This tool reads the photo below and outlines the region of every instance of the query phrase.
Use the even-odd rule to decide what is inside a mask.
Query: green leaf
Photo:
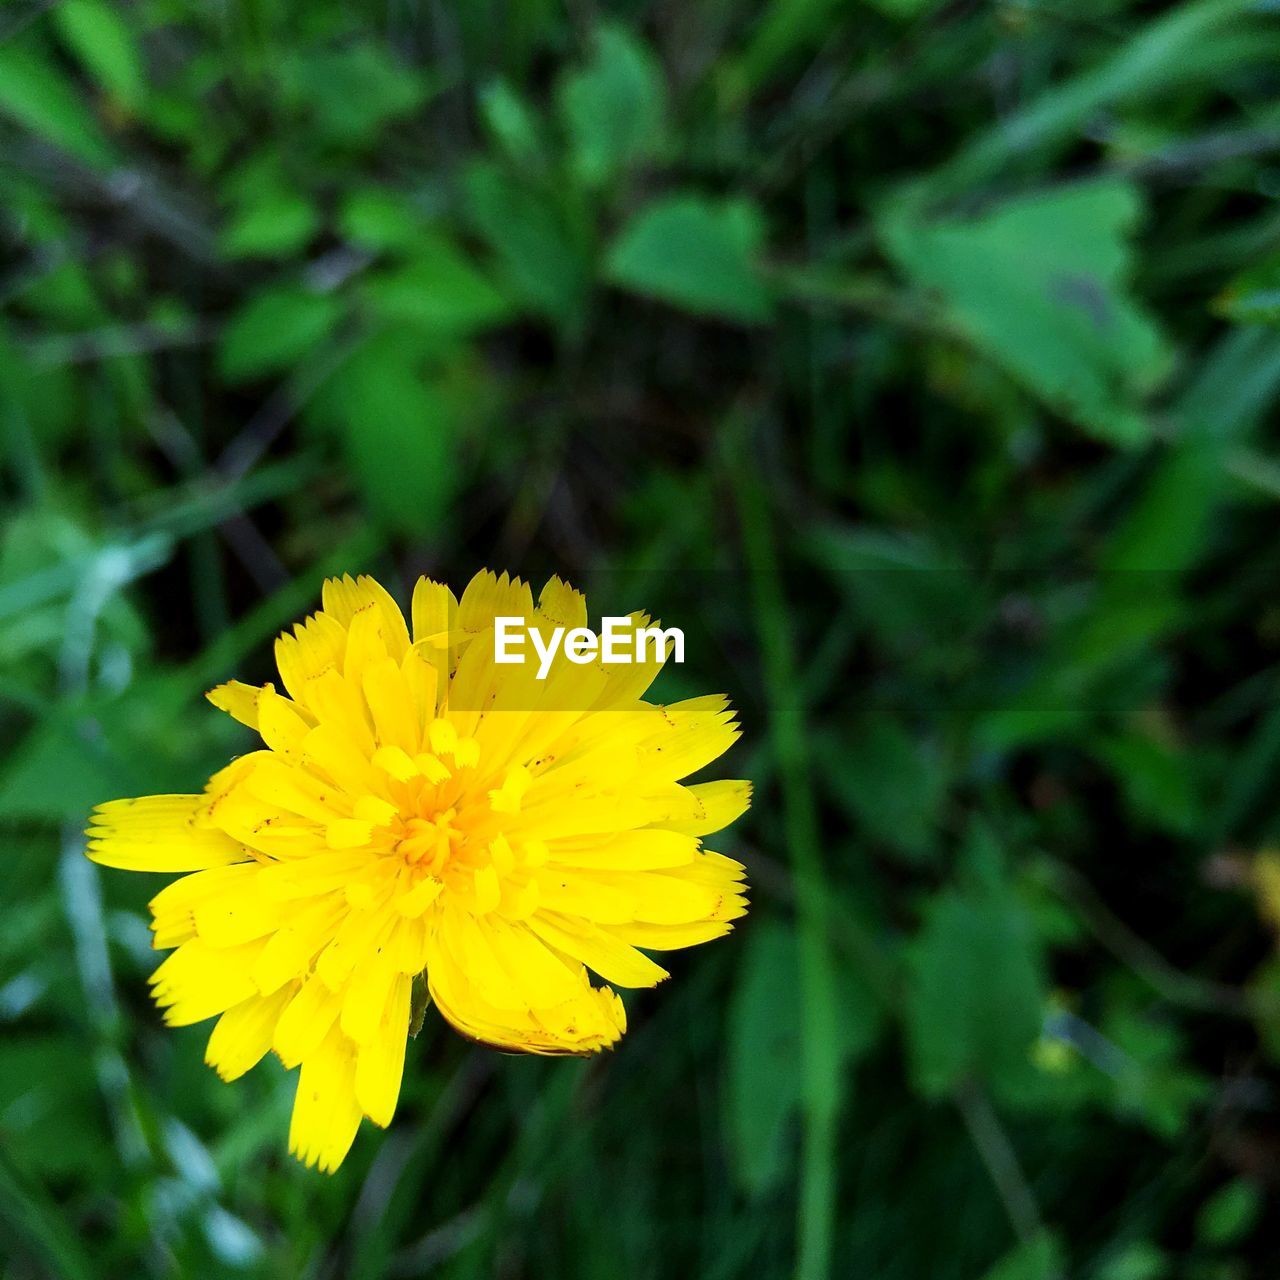
[[[58,714],[35,727],[10,758],[8,767],[0,778],[0,819],[51,822],[77,819],[96,804],[119,796],[131,780],[123,773],[110,748],[94,735],[92,722]]]
[[[132,111],[138,108],[146,94],[146,77],[141,54],[133,33],[117,8],[103,0],[63,0],[53,8],[53,15],[64,41],[93,78],[124,107]]]
[[[361,147],[371,143],[388,124],[417,110],[434,90],[435,78],[421,69],[403,65],[386,44],[367,40],[341,49],[323,49],[301,46],[285,58],[278,72],[282,93],[288,105],[311,116],[314,135],[345,147]]]
[[[438,233],[422,233],[417,240],[412,261],[401,267],[388,269],[370,277],[363,287],[363,300],[382,322],[410,323],[444,333],[466,334],[488,328],[509,318],[510,303],[483,272],[449,239]]]
[[[729,1129],[736,1176],[745,1190],[757,1196],[776,1186],[786,1172],[786,1143],[788,1126],[800,1103],[802,1052],[799,1006],[794,994],[798,970],[794,933],[785,926],[768,922],[754,928],[748,943],[730,1013],[727,1093]]]
[[[890,17],[901,19],[915,18],[938,7],[940,0],[867,0],[873,7]]]
[[[1129,294],[1127,286],[1132,264],[1131,234],[1142,207],[1137,189],[1123,181],[1109,180],[1050,190],[1009,201],[980,217],[964,221],[920,222],[892,211],[880,218],[877,229],[886,251],[902,272],[922,288],[938,293],[950,321],[970,342],[1050,407],[1100,438],[1125,447],[1145,443],[1151,429],[1142,407],[1144,397],[1157,387],[1170,368],[1170,353],[1156,324]]]
[[[763,241],[762,220],[756,206],[741,200],[719,201],[691,194],[665,197],[647,206],[628,223],[612,246],[606,263],[606,275],[616,285],[666,301],[689,311],[747,323],[759,323],[769,319],[771,298],[753,268]]]
[[[876,839],[914,860],[926,859],[936,851],[936,830],[947,788],[947,769],[937,750],[911,736],[896,719],[885,715],[868,715],[844,731],[832,733],[818,753],[829,789],[837,801]]]
[[[288,369],[331,334],[342,315],[342,303],[331,294],[318,294],[299,286],[285,285],[255,294],[232,318],[221,338],[218,355],[219,368],[224,378],[231,383],[246,381]]]
[[[70,81],[37,51],[23,44],[0,44],[0,112],[47,141],[95,167],[108,167],[114,162],[114,152],[103,135],[91,111]]]
[[[1114,1075],[1110,1079],[1113,1106],[1119,1114],[1136,1117],[1154,1132],[1171,1141],[1184,1134],[1195,1112],[1213,1092],[1211,1082],[1196,1071],[1187,1059],[1185,1041],[1179,1029],[1167,1021],[1145,1016],[1133,1009],[1117,1005],[1104,1020],[1100,1030],[1121,1052]]]
[[[371,251],[411,251],[423,237],[425,229],[424,217],[410,200],[398,192],[376,188],[364,188],[350,193],[342,209],[338,223],[343,236],[353,243]]]
[[[492,162],[480,161],[472,165],[466,179],[468,210],[474,227],[496,255],[512,290],[531,308],[568,326],[580,318],[590,280],[590,259],[585,234],[576,227],[552,193],[510,177]]]
[[[829,575],[836,589],[851,601],[860,625],[866,627],[884,649],[893,653],[896,663],[906,659],[929,666],[941,666],[951,660],[950,639],[983,624],[987,603],[981,583],[952,547],[927,536],[869,525],[825,523],[803,531],[799,542],[809,559]]]
[[[1134,734],[1104,738],[1093,746],[1094,754],[1110,769],[1122,788],[1127,806],[1138,824],[1146,823],[1174,834],[1190,836],[1203,814],[1203,803],[1198,793],[1198,776],[1188,755],[1150,737]]]
[[[1097,1275],[1097,1280],[1161,1280],[1169,1274],[1169,1258],[1150,1240],[1139,1240],[1129,1245],[1103,1263]]]
[[[387,528],[416,536],[431,536],[443,526],[457,485],[460,413],[455,401],[423,367],[417,346],[400,334],[379,334],[365,343],[333,378],[329,393],[340,421],[348,455],[370,519]]]
[[[71,1034],[45,1035],[17,1034],[7,1029],[0,1046],[0,1129],[5,1155],[21,1166],[54,1178],[75,1175],[101,1176],[113,1163],[100,1100],[95,1093],[93,1073],[84,1069],[84,1045]]]
[[[410,1037],[416,1039],[421,1032],[431,1000],[424,974],[419,973],[414,976],[411,987],[411,1000],[408,1033]]]
[[[946,890],[926,905],[923,927],[908,949],[909,980],[905,1008],[910,1070],[918,1091],[931,1098],[946,1095],[968,1078],[990,1086],[998,1096],[1016,1096],[1028,1076],[1030,1051],[1041,1030],[1044,990],[1042,962],[1029,915],[1002,876],[994,853],[981,835],[974,841],[973,856],[984,865],[963,888]]]
[[[286,259],[298,255],[314,236],[319,226],[319,216],[312,202],[297,191],[271,190],[257,194],[241,208],[219,236],[219,246],[228,258],[258,257]]]
[[[735,1174],[742,1188],[755,1197],[773,1190],[787,1174],[789,1165],[788,1130],[801,1102],[803,1051],[800,1004],[795,995],[801,980],[797,938],[792,927],[767,920],[752,926],[729,1013],[726,1095],[726,1117]],[[862,1056],[875,1044],[881,1029],[880,1007],[852,973],[841,990],[840,1051],[847,1063]]]
[[[1218,1189],[1202,1206],[1196,1218],[1196,1237],[1204,1243],[1216,1247],[1226,1247],[1239,1244],[1253,1229],[1259,1219],[1263,1205],[1262,1196],[1256,1183],[1245,1178],[1236,1178]]]
[[[1238,275],[1215,300],[1214,309],[1225,318],[1244,324],[1266,324],[1280,327],[1280,255],[1272,255]]]
[[[496,80],[489,83],[479,94],[479,107],[485,124],[494,140],[510,159],[523,164],[543,157],[544,145],[539,120],[522,96],[506,80]]]
[[[604,26],[596,32],[592,59],[586,68],[566,76],[559,87],[559,105],[571,146],[571,161],[576,173],[587,185],[603,185],[628,167],[653,155],[660,142],[665,105],[665,88],[659,63],[647,47],[620,27]]]
[[[984,1275],[983,1280],[1053,1280],[1066,1274],[1061,1246],[1053,1236],[1043,1232],[1016,1247]]]
[[[734,72],[734,78],[749,86],[756,86],[767,80],[778,64],[802,50],[811,49],[830,33],[837,11],[842,7],[839,0],[774,0],[765,8],[763,19],[756,24],[749,44]]]

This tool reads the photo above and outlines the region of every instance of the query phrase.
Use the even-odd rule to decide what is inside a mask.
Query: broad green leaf
[[[1049,407],[1100,438],[1125,447],[1145,443],[1151,435],[1142,403],[1169,371],[1171,355],[1155,322],[1128,292],[1132,261],[1131,233],[1142,208],[1137,188],[1116,179],[1047,190],[1010,201],[975,219],[925,222],[891,211],[878,220],[880,240],[898,268],[916,284],[938,296],[951,323],[989,359],[1007,371]]]
[[[330,393],[340,421],[348,455],[370,519],[379,525],[419,537],[433,534],[443,526],[457,484],[460,416],[456,403],[422,365],[415,346],[397,335],[376,335],[354,354],[334,377]]]
[[[1245,1178],[1237,1178],[1224,1185],[1203,1204],[1196,1218],[1196,1236],[1205,1243],[1220,1248],[1238,1244],[1252,1231],[1258,1220],[1263,1206],[1263,1197],[1257,1184]]]
[[[1189,755],[1148,736],[1130,734],[1105,738],[1094,745],[1093,752],[1111,771],[1121,786],[1127,807],[1136,822],[1180,835],[1191,835],[1203,813],[1203,802],[1198,793],[1198,776]]]
[[[373,141],[389,124],[417,110],[429,97],[438,79],[420,67],[409,67],[400,61],[385,42],[367,40],[337,49],[319,49],[313,45],[301,44],[285,58],[277,73],[282,93],[288,105],[310,117],[314,136],[345,147],[362,147]]]
[[[604,26],[596,32],[591,62],[583,69],[566,75],[559,88],[559,105],[571,146],[571,159],[577,175],[589,185],[600,185],[653,154],[660,142],[665,105],[665,88],[660,66],[651,50],[620,27]]]
[[[1056,1238],[1043,1232],[1033,1238],[1017,1246],[983,1276],[983,1280],[1060,1280],[1066,1274],[1062,1250]]]
[[[811,48],[829,33],[842,5],[840,0],[774,0],[765,8],[763,19],[755,25],[749,44],[734,70],[736,79],[740,79],[748,86],[756,86],[767,80],[776,67],[787,58]]]
[[[101,1101],[96,1091],[92,1072],[84,1069],[84,1042],[74,1034],[16,1034],[9,1029],[0,1041],[0,1109],[7,1173],[10,1159],[52,1178],[78,1174],[92,1178],[105,1177],[114,1160]]]
[[[522,164],[542,158],[544,146],[540,121],[523,97],[505,80],[496,80],[489,83],[479,94],[479,107],[485,123],[494,140],[510,159]]]
[[[519,295],[529,307],[568,326],[580,317],[590,279],[589,249],[584,232],[575,226],[566,209],[550,190],[511,177],[490,161],[477,161],[470,169],[465,183],[470,220],[497,258],[513,292]]]
[[[941,0],[865,0],[869,5],[890,17],[902,19],[911,19],[926,13],[940,6]]]
[[[1170,1274],[1169,1259],[1161,1249],[1149,1240],[1141,1240],[1128,1245],[1103,1263],[1097,1274],[1097,1280],[1164,1280]]]
[[[1030,917],[1000,873],[981,836],[975,844],[983,859],[991,863],[962,887],[945,890],[926,904],[922,929],[908,948],[908,983],[905,1012],[910,1069],[917,1088],[927,1097],[943,1096],[969,1079],[990,1087],[997,1096],[1016,1096],[1028,1075],[1030,1050],[1040,1033],[1044,1000],[1042,963]]]
[[[426,229],[424,217],[407,197],[391,189],[363,188],[350,193],[343,206],[339,220],[340,231],[351,242],[371,251],[411,251],[423,237]]]
[[[758,323],[769,319],[770,297],[754,268],[763,240],[762,220],[755,206],[742,200],[722,201],[691,194],[664,197],[644,208],[624,227],[608,252],[606,276],[619,286],[666,301],[685,310],[746,323]]]
[[[1222,451],[1216,444],[1191,439],[1168,451],[1136,500],[1130,504],[1123,522],[1108,543],[1105,554],[1109,588],[1114,595],[1116,582],[1123,586],[1136,575],[1148,575],[1154,580],[1140,589],[1149,593],[1176,588],[1179,575],[1192,567],[1205,551],[1206,525],[1229,480],[1222,467]]]
[[[727,1110],[735,1172],[742,1187],[758,1196],[778,1183],[786,1171],[788,1126],[799,1105],[801,1093],[802,1049],[799,1004],[795,995],[798,972],[794,932],[780,924],[766,923],[754,928],[747,945],[729,1019]]]
[[[83,426],[80,396],[82,389],[73,369],[65,365],[38,366],[11,342],[7,334],[0,327],[0,384],[4,389],[4,413],[21,420],[37,441],[50,442],[63,440]],[[0,435],[8,428],[0,426]]]
[[[41,52],[23,43],[0,44],[0,112],[33,133],[92,166],[106,168],[114,162],[114,152],[102,133],[92,112],[75,87]]]
[[[254,257],[287,259],[298,255],[315,235],[321,221],[313,203],[299,192],[282,190],[258,192],[238,210],[219,237],[219,247],[228,258]]]
[[[1198,1072],[1186,1057],[1185,1037],[1173,1022],[1153,1016],[1146,1016],[1131,1006],[1117,1005],[1102,1023],[1101,1032],[1119,1050],[1113,1075],[1107,1080],[1111,1087],[1112,1104],[1119,1115],[1136,1117],[1153,1132],[1170,1141],[1184,1134],[1196,1111],[1212,1093],[1212,1083]]]
[[[233,383],[245,381],[286,370],[295,364],[333,332],[342,314],[342,303],[331,294],[318,294],[299,286],[283,285],[255,294],[232,318],[221,338],[218,355],[219,369],[226,380]]]
[[[465,334],[488,328],[507,319],[511,311],[507,299],[473,261],[449,239],[438,233],[423,233],[416,243],[412,259],[402,267],[385,269],[367,279],[361,295],[372,312],[383,322],[410,323],[446,333]]]
[[[17,676],[20,661],[28,658],[52,676],[65,629],[68,599],[104,548],[96,537],[54,507],[41,505],[27,509],[11,508],[0,523],[0,672]],[[146,639],[146,627],[122,595],[109,601],[98,621],[100,639],[134,652],[141,650]],[[24,682],[33,694],[40,691],[40,683],[31,677],[29,668],[24,670]],[[8,364],[0,358],[0,377],[8,377]]]
[[[63,39],[94,79],[127,110],[136,111],[146,94],[146,75],[141,53],[133,32],[117,7],[104,0],[63,0],[53,8],[53,15]]]
[[[94,735],[90,721],[79,722],[69,714],[57,714],[34,728],[7,762],[9,766],[0,777],[0,819],[51,822],[77,819],[94,805],[127,793],[131,778],[109,747]]]
[[[873,837],[911,859],[928,859],[936,850],[936,830],[949,779],[946,764],[935,747],[914,738],[897,719],[884,715],[868,715],[826,739],[818,754],[829,790],[839,804]]]
[[[788,1130],[801,1102],[803,1050],[800,1003],[796,996],[800,981],[798,943],[792,927],[773,921],[762,921],[751,928],[729,1013],[726,1094],[726,1116],[736,1177],[745,1190],[756,1197],[775,1189],[789,1168]],[[873,1046],[880,1032],[880,1009],[854,974],[848,974],[841,992],[840,1051],[846,1062],[856,1060]]]

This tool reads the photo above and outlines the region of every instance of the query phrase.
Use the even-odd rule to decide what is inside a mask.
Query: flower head
[[[230,682],[208,693],[213,704],[257,731],[265,747],[230,762],[200,794],[154,796],[105,803],[94,811],[88,853],[96,862],[131,870],[186,872],[151,901],[155,948],[176,948],[152,976],[153,993],[173,1026],[217,1017],[205,1058],[227,1080],[239,1077],[273,1049],[287,1067],[300,1066],[289,1148],[306,1163],[331,1172],[345,1159],[362,1116],[387,1126],[400,1092],[415,980],[422,979],[436,1009],[465,1036],[506,1051],[587,1055],[614,1044],[626,1028],[622,1003],[609,985],[647,988],[668,975],[646,952],[687,947],[723,935],[746,909],[741,864],[703,848],[700,838],[731,823],[750,803],[747,782],[679,782],[722,754],[738,736],[726,699],[714,695],[662,707],[641,701],[662,662],[654,655],[635,665],[574,664],[560,653],[543,681],[529,665],[494,664],[494,618],[521,617],[534,627],[585,626],[585,598],[556,578],[546,584],[535,607],[527,584],[485,572],[473,579],[459,602],[446,586],[420,579],[413,594],[411,629],[390,595],[370,577],[326,581],[322,609],[276,641],[282,690]]]

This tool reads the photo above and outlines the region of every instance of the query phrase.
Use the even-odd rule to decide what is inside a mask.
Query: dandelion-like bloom
[[[398,1102],[418,976],[436,1008],[461,1034],[498,1049],[544,1054],[589,1054],[614,1044],[626,1029],[623,1005],[610,986],[650,987],[668,975],[645,951],[684,948],[725,934],[746,908],[741,864],[702,847],[700,838],[731,823],[750,803],[746,781],[679,782],[726,751],[739,733],[725,698],[713,695],[662,707],[641,700],[662,663],[656,654],[634,664],[571,663],[560,651],[544,681],[533,664],[494,664],[494,617],[519,617],[544,632],[587,624],[584,596],[553,577],[535,607],[527,584],[485,572],[473,579],[459,603],[447,586],[420,579],[412,600],[412,634],[393,598],[370,577],[326,581],[322,610],[277,639],[276,659],[284,691],[232,682],[211,690],[209,700],[260,734],[266,748],[237,758],[211,779],[203,794],[154,796],[105,803],[94,811],[88,851],[94,861],[129,870],[185,872],[150,902],[155,948],[174,949],[150,980],[168,1024],[187,1025],[217,1016],[205,1058],[225,1080],[237,1079],[272,1049],[287,1067],[300,1066],[289,1149],[306,1163],[331,1172],[345,1159],[363,1115],[386,1127]]]

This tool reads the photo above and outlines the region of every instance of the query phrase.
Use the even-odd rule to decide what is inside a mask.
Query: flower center
[[[454,824],[457,814],[456,808],[449,807],[431,818],[414,817],[402,821],[402,833],[395,846],[395,850],[406,863],[438,876],[463,838],[463,834]]]

